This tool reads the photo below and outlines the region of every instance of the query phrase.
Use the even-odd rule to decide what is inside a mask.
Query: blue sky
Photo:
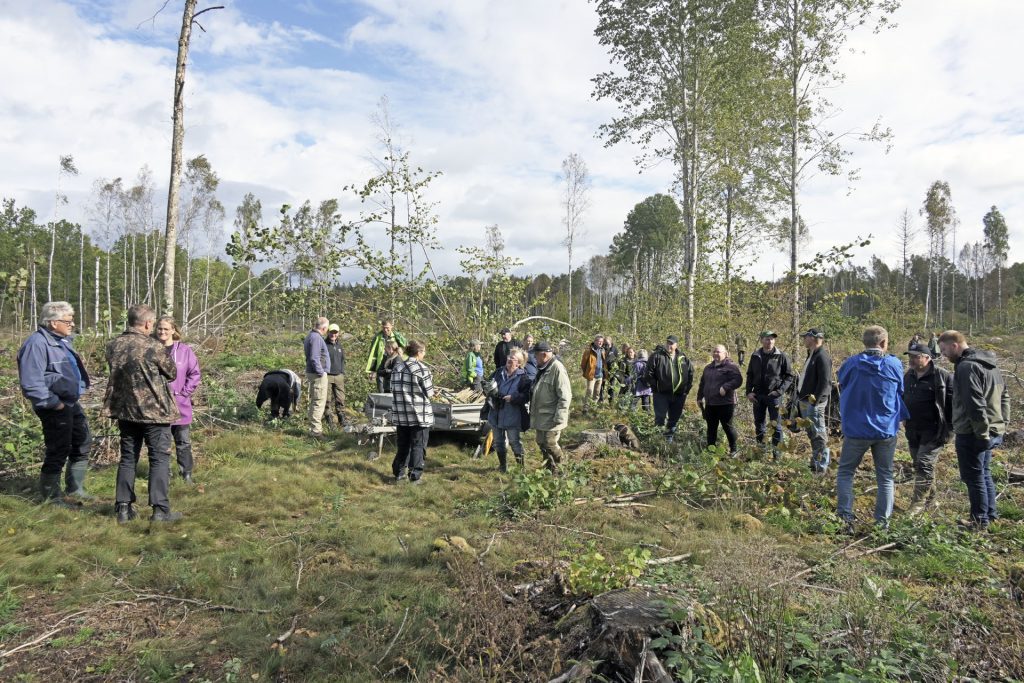
[[[610,103],[592,101],[590,77],[607,68],[607,57],[593,36],[594,5],[583,0],[522,0],[511,4],[470,0],[300,0],[221,0],[227,8],[203,15],[207,33],[195,31],[186,90],[186,157],[205,153],[222,179],[221,198],[228,210],[225,232],[242,195],[250,190],[262,199],[269,219],[281,204],[341,196],[341,187],[366,180],[375,146],[371,114],[384,94],[415,164],[443,172],[430,191],[445,246],[483,244],[485,226],[496,222],[505,233],[509,253],[525,261],[524,272],[564,272],[558,181],[561,160],[574,151],[586,160],[595,183],[576,262],[605,251],[632,206],[650,194],[668,189],[672,171],[666,164],[639,174],[633,161],[639,150],[624,146],[607,149],[594,133],[616,112]],[[861,170],[852,192],[843,178],[813,177],[804,189],[803,213],[814,234],[808,253],[873,232],[872,252],[895,263],[893,229],[905,207],[915,214],[931,181],[948,179],[961,220],[959,242],[981,238],[981,218],[993,203],[1003,211],[1011,228],[1011,260],[1024,260],[1024,113],[1018,101],[1024,82],[1017,53],[1024,3],[1017,0],[907,0],[890,31],[855,34],[840,64],[848,79],[829,95],[838,108],[833,129],[868,128],[878,119],[896,134],[889,154],[879,145],[853,145],[851,165]],[[166,187],[170,125],[170,96],[182,1],[173,0],[150,22],[164,0],[0,0],[0,78],[5,85],[0,94],[0,194],[33,206],[44,219],[52,217],[57,158],[72,153],[82,176],[66,181],[69,216],[87,223],[90,186],[96,178],[132,177],[147,164],[159,188]],[[751,257],[753,273],[764,276],[784,271],[786,255],[768,250]],[[450,252],[437,258],[440,269],[452,271],[458,258]],[[344,212],[354,215],[360,207],[343,197]]]

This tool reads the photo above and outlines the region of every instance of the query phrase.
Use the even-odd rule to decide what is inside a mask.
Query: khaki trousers
[[[562,430],[556,430],[548,431],[536,430],[536,441],[543,457],[547,468],[553,472],[557,472],[559,466],[562,460],[563,453],[559,445],[559,439]]]
[[[321,434],[323,431],[322,421],[326,405],[328,384],[328,377],[326,374],[321,376],[314,373],[306,373],[307,386],[309,391],[309,405],[308,414],[310,431],[314,434]]]

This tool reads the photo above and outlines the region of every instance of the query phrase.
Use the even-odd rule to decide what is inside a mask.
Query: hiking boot
[[[778,446],[773,446],[771,449],[772,461],[776,462],[780,461],[781,453]]]
[[[137,513],[131,503],[117,503],[115,506],[117,524],[125,524],[137,518]]]
[[[398,484],[407,479],[407,475],[403,472],[395,476],[395,478],[394,483]]]
[[[183,478],[184,483],[191,485],[195,483],[194,482],[192,476],[190,472],[186,472],[181,474],[182,480]]]
[[[183,514],[180,512],[162,511],[155,508],[150,518],[150,522],[170,523],[178,521],[183,518]]]
[[[841,527],[839,531],[840,535],[852,536],[856,535],[856,523],[854,519],[843,519]]]
[[[977,520],[972,518],[967,520],[957,520],[957,526],[967,531],[974,532],[984,532],[988,531],[989,524],[988,520]]]
[[[422,483],[423,483],[421,478],[416,478],[418,479],[413,479],[409,482],[413,485],[422,485]]]

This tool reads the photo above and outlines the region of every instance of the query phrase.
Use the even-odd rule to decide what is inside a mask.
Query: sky
[[[609,68],[607,54],[594,37],[595,5],[584,0],[445,0],[219,0],[226,8],[205,13],[193,34],[185,94],[185,159],[204,153],[222,181],[218,196],[228,211],[222,235],[211,242],[219,249],[230,230],[235,208],[248,191],[261,199],[268,222],[282,205],[339,197],[345,218],[355,219],[361,208],[343,187],[364,182],[372,173],[371,157],[379,152],[372,115],[383,95],[414,164],[443,173],[427,191],[438,216],[437,234],[446,251],[434,258],[441,271],[457,270],[456,245],[483,246],[485,225],[500,225],[508,254],[524,261],[519,273],[565,272],[560,177],[561,161],[572,152],[583,156],[593,181],[584,234],[575,245],[575,264],[605,252],[632,207],[652,193],[669,191],[673,173],[668,163],[640,171],[634,160],[641,151],[626,144],[607,148],[595,133],[617,113],[613,103],[591,99],[592,77]],[[828,93],[837,110],[828,125],[836,132],[869,129],[877,120],[893,131],[892,145],[851,143],[850,167],[860,170],[854,184],[844,177],[812,176],[802,189],[802,213],[813,234],[806,255],[873,233],[874,242],[855,257],[862,264],[873,254],[897,264],[896,223],[907,208],[920,228],[918,210],[932,181],[948,180],[959,219],[958,244],[982,239],[982,216],[997,205],[1010,226],[1010,261],[1024,260],[1024,75],[1017,65],[1024,4],[1019,0],[905,0],[890,30],[853,33],[839,63],[846,80]],[[132,178],[148,165],[159,188],[166,193],[171,129],[171,96],[182,0],[155,0],[0,0],[0,195],[32,207],[44,221],[54,218],[59,156],[72,154],[81,175],[59,180],[69,201],[60,214],[88,226],[91,189],[96,179]],[[752,254],[749,273],[763,278],[784,273],[788,259],[782,244]],[[926,251],[923,235],[913,251]]]

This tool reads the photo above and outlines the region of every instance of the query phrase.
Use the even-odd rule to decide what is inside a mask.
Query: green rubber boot
[[[95,497],[88,493],[84,487],[84,483],[88,469],[88,460],[81,460],[68,465],[65,478],[67,495],[85,501],[95,500]]]
[[[76,507],[67,503],[64,499],[64,494],[60,486],[60,473],[55,474],[41,473],[40,478],[40,492],[44,502],[53,505],[70,509]]]

